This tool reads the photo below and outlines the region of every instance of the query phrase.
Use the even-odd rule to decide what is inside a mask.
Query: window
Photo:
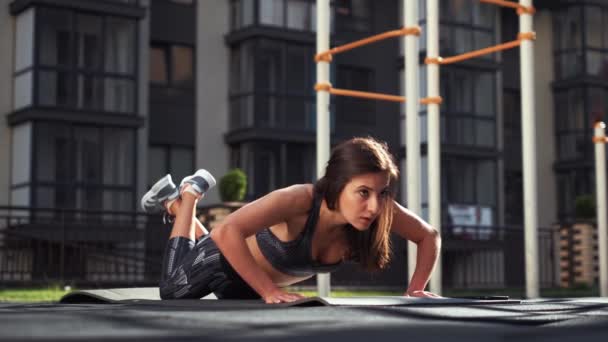
[[[310,56],[314,55],[314,49],[311,45],[288,44],[282,41],[266,39],[258,39],[245,42],[233,48],[231,57],[230,96],[230,129],[236,129],[248,127],[263,127],[284,128],[302,130],[313,130],[315,113],[313,84],[314,78],[314,62]]]
[[[19,16],[17,35],[21,46],[28,44],[27,36],[39,43],[33,69],[36,76],[32,79],[31,74],[17,71],[15,75],[15,84],[18,91],[15,95],[15,109],[21,108],[31,105],[120,113],[135,113],[135,91],[136,21],[108,16],[100,16],[85,14],[74,11],[62,10],[40,7],[29,11],[35,11],[36,31],[32,30],[29,23],[28,10]],[[19,48],[16,58],[28,54]],[[30,64],[25,57],[24,63]],[[35,92],[32,85],[38,88]],[[18,67],[26,66],[19,63]]]
[[[334,0],[336,27],[338,31],[344,31],[367,32],[371,30],[371,1],[367,0]]]
[[[135,155],[135,130],[112,127],[100,127],[81,125],[41,123],[36,123],[34,139],[34,165],[45,165],[35,169],[33,191],[35,200],[32,206],[50,208],[64,208],[129,211],[134,209],[135,188],[134,183]]]
[[[193,47],[184,45],[170,44],[153,43],[150,49],[150,70],[149,72],[151,85],[190,89],[194,87],[194,51]]]
[[[585,88],[570,88],[555,91],[555,99],[556,103],[555,112],[556,118],[557,150],[558,160],[574,160],[583,158],[590,155],[592,145],[591,141],[588,137],[592,134],[591,130],[592,124],[588,118],[585,101]]]
[[[495,44],[494,31],[494,24],[497,11],[495,6],[468,0],[440,0],[440,45],[442,55],[459,54],[491,46]],[[491,54],[479,58],[491,59],[495,59],[495,54]],[[517,37],[507,37],[506,40],[513,40]]]
[[[316,0],[231,0],[231,27],[233,31],[246,28],[255,25],[301,31],[316,31]],[[343,21],[347,24],[355,20],[356,24],[350,24],[355,29],[359,26],[365,26],[365,30],[369,30],[369,11],[364,11],[365,7],[360,4],[369,3],[369,0],[356,0],[354,1],[336,1],[342,3],[343,12],[345,13]],[[336,6],[332,0],[331,7],[331,22],[332,24],[331,29],[333,33],[334,9]],[[350,8],[355,6],[355,12]],[[351,6],[351,2],[356,4]]]
[[[496,163],[494,160],[460,159],[448,159],[443,161],[443,167],[442,178],[443,190],[442,197],[448,204],[469,205],[475,205],[491,207],[495,213],[496,207],[497,193],[496,184]]]
[[[441,83],[442,89],[441,93],[444,99],[442,122],[441,133],[442,142],[457,145],[472,145],[482,147],[496,147],[496,122],[495,115],[496,109],[495,88],[495,72],[470,69],[461,69],[452,67],[442,70]]]

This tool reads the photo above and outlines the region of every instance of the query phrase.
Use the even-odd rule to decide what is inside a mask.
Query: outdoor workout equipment
[[[605,134],[605,126],[604,122],[597,122],[595,125],[595,134],[593,138],[595,145],[596,198],[597,232],[599,263],[599,280],[600,296],[608,298],[608,227],[607,229],[608,222],[607,217],[608,213],[606,193],[606,143],[608,143],[608,139]]]
[[[329,49],[329,0],[317,0],[317,52],[315,59],[317,66],[317,83],[315,87],[317,94],[317,168],[319,178],[329,157],[329,95],[345,96],[406,103],[407,169],[407,208],[421,215],[420,194],[420,164],[418,112],[418,102],[428,107],[429,223],[441,231],[440,184],[440,131],[439,106],[442,102],[439,92],[439,65],[446,65],[520,46],[522,105],[522,140],[523,152],[526,289],[527,298],[539,297],[537,231],[538,225],[536,183],[536,152],[534,112],[535,105],[534,90],[533,41],[535,37],[532,18],[535,12],[531,0],[521,0],[517,3],[500,0],[479,0],[480,2],[514,9],[520,17],[520,31],[517,40],[443,59],[439,54],[439,19],[438,0],[427,0],[427,55],[426,59],[429,96],[418,101],[406,101],[406,99],[418,99],[418,41],[421,30],[418,26],[418,0],[403,0],[404,28],[383,33]],[[404,37],[405,96],[333,88],[329,81],[329,67],[334,55],[390,38]],[[431,290],[441,294],[441,264],[440,259],[431,279]],[[415,266],[416,258],[415,245],[408,241],[408,273],[411,279]],[[318,291],[321,296],[329,296],[329,275],[318,275]]]

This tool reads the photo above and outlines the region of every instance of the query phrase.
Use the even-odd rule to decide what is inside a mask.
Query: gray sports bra
[[[341,261],[333,264],[321,264],[313,261],[312,256],[312,239],[318,219],[322,200],[322,196],[315,193],[313,200],[313,205],[309,213],[304,229],[295,240],[284,242],[278,239],[269,228],[264,229],[256,234],[256,240],[261,251],[270,263],[279,271],[292,276],[310,276],[319,273],[326,273],[335,271],[342,263]]]

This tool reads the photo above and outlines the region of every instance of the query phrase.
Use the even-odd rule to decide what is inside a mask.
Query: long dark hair
[[[386,143],[378,141],[370,137],[356,137],[341,143],[332,149],[331,155],[326,167],[324,176],[315,183],[315,192],[324,198],[330,210],[336,210],[339,197],[345,186],[353,177],[367,173],[386,172],[390,178],[389,189],[389,194],[386,198],[382,211],[376,220],[364,231],[359,231],[347,224],[346,230],[350,251],[350,259],[356,261],[365,269],[369,271],[376,271],[384,268],[390,260],[390,229],[392,224],[393,210],[392,201],[395,195],[395,189],[399,173],[398,169]]]

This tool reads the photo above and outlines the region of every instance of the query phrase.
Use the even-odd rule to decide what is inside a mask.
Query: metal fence
[[[155,286],[159,280],[163,251],[171,228],[163,223],[160,216],[131,212],[120,212],[25,208],[21,207],[0,207],[0,285],[15,285],[26,286],[51,284],[106,287],[113,286]],[[444,289],[463,289],[523,287],[525,282],[523,231],[522,227],[503,227],[454,226],[442,228],[443,248],[442,252],[443,270]],[[348,265],[332,276],[332,284],[339,286],[382,287],[403,288],[407,282],[406,277],[407,254],[405,240],[393,238],[393,261],[387,270],[374,274],[366,274],[353,265]],[[558,283],[556,244],[559,240],[553,229],[539,229],[540,279],[542,287],[555,287]],[[303,284],[314,285],[314,279]]]

